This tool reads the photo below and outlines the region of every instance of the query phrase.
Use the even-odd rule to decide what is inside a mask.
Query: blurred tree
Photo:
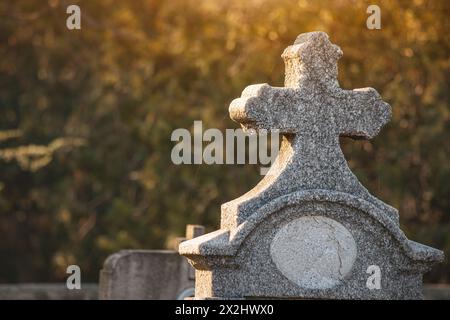
[[[82,267],[84,281],[95,281],[102,262],[109,253],[125,248],[162,248],[170,237],[182,234],[186,223],[199,223],[217,228],[221,203],[237,197],[252,187],[260,179],[258,166],[176,166],[170,161],[171,133],[175,128],[190,128],[195,120],[203,120],[204,126],[223,129],[238,127],[228,118],[227,105],[246,85],[265,82],[282,86],[284,67],[279,54],[299,33],[316,30],[326,31],[345,53],[340,63],[340,81],[344,88],[374,86],[393,107],[393,120],[375,141],[342,142],[350,166],[371,192],[400,210],[401,223],[410,238],[441,248],[450,256],[450,184],[449,35],[449,1],[380,1],[382,30],[367,30],[366,23],[368,1],[311,1],[265,0],[231,1],[183,0],[159,1],[152,0],[112,1],[17,0],[0,2],[0,236],[0,282],[55,281],[64,279],[66,265],[76,263]],[[65,26],[66,6],[77,3],[82,11],[82,31],[69,31]],[[428,281],[447,283],[450,279],[450,264],[447,260],[428,275]]]

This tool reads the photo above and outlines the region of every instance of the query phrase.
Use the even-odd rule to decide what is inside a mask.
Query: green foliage
[[[162,248],[170,237],[183,234],[185,223],[205,224],[211,229],[217,228],[221,204],[246,192],[260,179],[258,166],[172,165],[170,133],[177,128],[190,128],[195,120],[203,120],[205,127],[230,128],[238,127],[228,117],[227,107],[246,85],[265,82],[282,86],[284,69],[280,54],[299,33],[316,30],[326,31],[345,53],[340,63],[340,81],[343,88],[374,86],[393,107],[393,120],[374,141],[342,141],[343,148],[352,169],[372,193],[400,210],[401,223],[409,238],[447,250],[445,255],[450,256],[450,182],[449,37],[449,1],[381,1],[382,30],[367,30],[366,23],[368,1],[297,1],[279,0],[217,1],[197,0],[145,1],[78,1],[82,12],[82,31],[68,31],[65,26],[67,1],[18,0],[0,2],[0,220],[0,282],[51,281],[64,279],[67,264],[76,263],[82,267],[84,281],[95,281],[102,262],[109,253],[126,248]],[[428,274],[428,281],[447,283],[450,279],[449,260]]]

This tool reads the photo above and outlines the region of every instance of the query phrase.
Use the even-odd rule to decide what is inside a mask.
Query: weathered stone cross
[[[375,198],[361,185],[349,168],[339,145],[339,136],[345,136],[357,139],[370,139],[377,135],[382,126],[390,120],[391,108],[372,87],[345,91],[340,88],[337,79],[338,70],[337,61],[342,55],[341,49],[330,42],[326,33],[320,32],[312,32],[299,35],[294,44],[286,49],[282,55],[285,63],[285,87],[272,87],[267,84],[249,85],[239,98],[232,101],[229,109],[231,118],[241,124],[244,129],[257,129],[278,130],[284,136],[278,157],[266,177],[253,189],[241,197],[222,205],[222,228],[236,227],[261,205],[279,196],[301,190],[322,189],[343,192],[358,196],[374,204],[385,211],[396,222],[398,218],[397,210]]]

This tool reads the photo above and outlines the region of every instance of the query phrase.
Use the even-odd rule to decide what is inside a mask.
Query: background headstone
[[[339,136],[361,139],[372,139],[391,118],[391,108],[373,88],[346,90],[340,88],[337,79],[337,61],[342,55],[341,49],[330,42],[327,35],[321,31],[299,35],[294,44],[286,49],[282,56],[286,65],[285,87],[272,87],[266,84],[253,85],[246,88],[240,97],[230,104],[230,117],[247,129],[278,130],[283,136],[279,155],[266,176],[256,187],[237,199],[222,205],[221,230],[181,243],[179,253],[189,258],[196,270],[196,299],[222,298],[314,298],[359,299],[422,299],[422,275],[435,264],[443,260],[443,252],[407,239],[399,227],[399,218],[397,210],[371,195],[350,170],[339,145]]]
[[[108,257],[105,262],[103,268],[100,272],[99,299],[111,300],[122,299],[144,300],[165,299],[183,299],[193,295],[194,279],[194,275],[193,270],[184,257],[180,256],[177,251],[171,250],[123,250]],[[186,228],[186,238],[178,238],[180,242],[202,234],[204,233],[204,227],[197,225],[188,225]]]

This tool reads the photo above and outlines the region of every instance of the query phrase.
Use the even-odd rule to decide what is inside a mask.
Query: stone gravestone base
[[[283,139],[278,158],[262,181],[252,190],[239,198],[222,205],[221,230],[181,243],[179,252],[188,258],[196,270],[195,299],[287,298],[296,299],[422,299],[422,277],[434,264],[443,260],[443,252],[409,240],[400,229],[397,210],[374,197],[359,182],[349,168],[339,145],[339,135],[359,139],[371,139],[391,117],[391,109],[373,88],[342,90],[337,83],[337,61],[342,54],[340,48],[332,44],[324,32],[314,32],[300,35],[292,46],[288,47],[282,55],[286,66],[285,87],[277,88],[266,84],[249,86],[230,104],[230,117],[247,129],[279,130]]]
[[[320,192],[301,192],[281,198],[257,212],[250,222],[230,238],[229,232],[220,232],[193,240],[189,243],[205,256],[199,259],[197,255],[183,254],[192,259],[197,272],[196,298],[316,298],[339,299],[422,299],[422,274],[428,270],[433,257],[429,255],[427,247],[406,239],[396,226],[388,221],[381,219],[380,211],[366,203],[360,203],[357,198],[337,193],[326,195]],[[367,283],[372,274],[366,272],[374,265],[380,269],[380,288],[369,289]],[[213,249],[202,251],[205,240]]]

